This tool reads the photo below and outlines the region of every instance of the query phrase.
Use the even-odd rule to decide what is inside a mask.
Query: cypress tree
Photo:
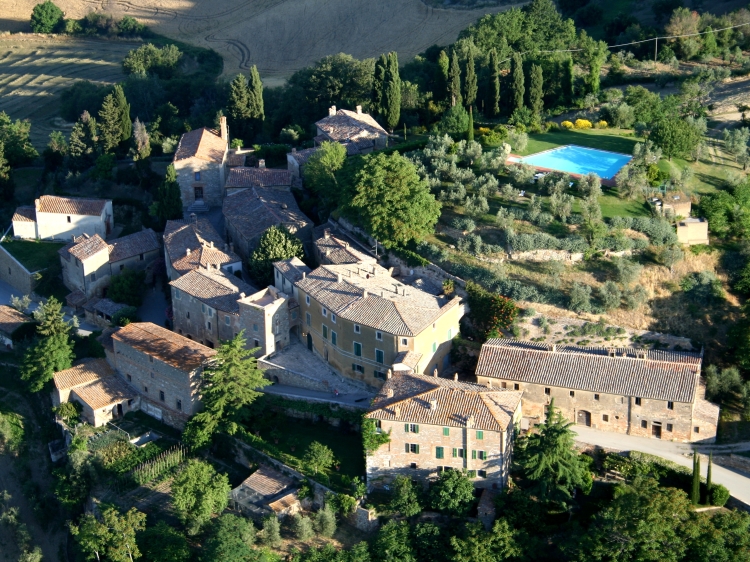
[[[70,134],[68,153],[71,158],[71,163],[74,169],[79,171],[84,170],[93,165],[96,156],[98,139],[97,128],[97,121],[85,110],[74,126]]]
[[[382,109],[383,91],[386,78],[386,73],[388,62],[385,54],[382,53],[375,65],[373,81],[372,98],[373,114],[380,116]]]
[[[460,69],[457,53],[453,50],[450,63],[448,82],[448,96],[452,106],[458,105],[462,104],[461,90]]]
[[[177,181],[176,174],[173,164],[168,165],[164,181],[158,188],[156,200],[151,210],[151,214],[157,217],[162,227],[164,226],[167,220],[173,220],[182,218],[183,214],[183,208],[180,189]]]
[[[265,119],[263,93],[263,85],[256,65],[253,65],[250,70],[248,82],[249,105],[250,111],[250,117],[261,121]]]
[[[132,122],[130,116],[130,105],[127,101],[122,86],[118,84],[114,88],[113,92],[117,106],[120,112],[120,119],[121,141],[125,141],[131,138],[132,132]]]
[[[98,114],[103,148],[105,152],[109,152],[115,149],[120,143],[122,134],[122,127],[121,112],[116,100],[114,93],[110,93],[104,99]]]
[[[242,74],[238,74],[231,83],[227,108],[228,116],[230,120],[230,125],[238,137],[243,138],[248,133],[249,121],[251,117],[250,94],[246,78]]]
[[[473,113],[471,105],[469,108],[469,118],[467,130],[467,140],[469,141],[473,141],[474,139],[474,134]]]
[[[700,501],[700,459],[696,451],[694,451],[693,464],[692,484],[691,491],[691,501],[693,505],[698,505]]]
[[[465,104],[471,106],[476,100],[478,88],[477,83],[477,77],[475,69],[475,64],[473,54],[469,50],[466,66],[465,93]]]
[[[561,79],[562,85],[562,92],[564,100],[569,103],[574,99],[574,66],[572,58],[569,56],[563,63],[563,67]]]
[[[490,88],[489,107],[489,112],[490,116],[495,117],[500,113],[500,98],[501,94],[500,83],[500,71],[497,50],[493,48],[490,52],[489,57]]]
[[[512,79],[512,96],[511,111],[515,111],[524,107],[524,97],[525,91],[522,61],[520,54],[514,53],[512,60],[512,67],[511,71]]]
[[[710,452],[709,457],[707,470],[706,487],[706,504],[711,504],[712,480],[712,459],[714,453]]]
[[[11,174],[11,170],[7,160],[4,155],[4,143],[0,140],[0,194],[3,200],[8,201],[12,200],[14,196],[15,188],[14,182]]]
[[[529,105],[535,115],[540,116],[543,110],[543,76],[541,66],[534,64],[532,64],[531,71],[529,93]]]
[[[444,50],[439,53],[437,64],[437,69],[435,79],[436,84],[435,91],[438,93],[437,100],[445,100],[448,92],[448,82],[450,61],[445,51]]]
[[[401,93],[401,82],[399,74],[398,61],[396,52],[392,52],[388,54],[388,63],[383,90],[383,102],[382,115],[385,121],[387,127],[391,132],[397,126],[400,119]]]

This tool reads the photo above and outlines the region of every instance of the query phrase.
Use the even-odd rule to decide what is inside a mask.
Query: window
[[[293,310],[291,316],[293,320],[296,320],[297,318],[297,311],[295,310],[294,312]]]
[[[322,327],[322,332],[323,338],[327,340],[328,338],[328,327],[324,325]]]
[[[360,325],[356,324],[354,324],[354,333],[358,333],[357,334],[361,333],[361,329]]]
[[[673,424],[666,424],[666,431],[668,432],[672,432],[673,430]]]
[[[175,299],[179,300],[181,298],[181,294],[179,290],[178,289],[174,289],[174,295]]]
[[[326,308],[324,306],[322,309],[322,315],[327,318],[328,314],[328,312]]]
[[[352,364],[352,370],[355,372],[362,374],[364,374],[364,369],[362,365],[356,364]]]
[[[204,315],[206,313],[206,309],[205,304],[202,303],[201,306],[201,310]]]
[[[598,394],[594,394],[594,399],[595,401],[599,401],[600,397],[600,395]]]
[[[153,372],[150,373],[150,378],[153,379],[155,379],[155,376]],[[152,359],[151,356],[150,359]]]
[[[443,427],[443,436],[449,436],[450,432],[449,428],[447,427]]]
[[[201,179],[201,173],[202,172],[198,171],[194,173],[195,182],[196,181],[200,181]]]
[[[432,347],[432,351],[433,353],[437,351],[437,342],[433,342]]]
[[[641,423],[641,427],[645,429],[646,428],[648,427],[648,423],[647,420],[642,420]]]
[[[550,395],[551,393],[551,389],[549,387],[545,387],[544,393],[546,394],[544,395]]]
[[[333,313],[331,313],[330,317],[332,322],[335,323],[336,323],[336,315]]]
[[[417,468],[417,463],[410,463],[410,468],[416,470]]]
[[[254,347],[256,348],[260,347],[260,341],[258,339],[254,339]]]
[[[479,440],[483,440],[483,431],[478,430],[477,432],[476,430],[476,439]]]
[[[384,362],[384,352],[381,350],[376,349],[375,352],[375,358],[377,363],[379,363],[383,364]]]
[[[450,327],[447,332],[447,336],[449,340],[452,339],[452,330]]]
[[[147,393],[148,393],[148,387],[146,386],[144,386],[144,392]]]
[[[186,311],[186,318],[189,319],[190,317],[190,312],[188,311]]]
[[[165,401],[165,395],[163,391],[159,391],[159,397],[161,401]]]
[[[501,382],[501,388],[505,389],[506,387],[507,389],[507,383],[505,382]]]
[[[603,422],[608,422],[609,420],[609,416],[607,414],[603,414],[602,417]]]
[[[335,331],[331,331],[331,341],[332,345],[337,346],[337,334]]]
[[[231,320],[230,317],[231,316],[227,316],[229,315],[225,316],[225,323],[227,326],[230,325]]]
[[[253,324],[253,331],[256,332],[258,331],[258,324],[256,323],[257,324]],[[309,313],[308,316],[309,318]],[[308,324],[309,326],[309,321]]]
[[[92,282],[96,280],[96,275],[97,274],[93,273],[90,275],[90,279]]]
[[[417,424],[405,424],[405,432],[410,433],[408,432],[415,433],[419,433],[419,425]]]
[[[152,363],[154,362],[154,360],[153,356],[149,356],[149,362]],[[153,376],[153,373],[152,374]]]
[[[485,478],[487,477],[487,473],[486,470],[478,470],[477,473],[480,478]]]
[[[307,326],[311,326],[311,317],[310,313],[306,313],[306,322]]]
[[[144,259],[144,254],[140,254],[139,257],[139,261],[144,261],[145,257]]]
[[[674,402],[670,401],[668,401],[667,404],[667,409],[672,410],[674,410]]]
[[[130,382],[132,382],[132,376],[129,374],[127,374],[127,380]]]
[[[575,397],[575,391],[572,391],[572,389],[569,393],[570,397]]]
[[[176,402],[176,407],[178,411],[181,411],[182,409],[182,404],[181,400],[178,399]]]
[[[382,421],[380,420],[375,420],[375,426],[377,430],[377,431],[379,434],[382,430]]]
[[[359,357],[362,356],[362,347],[361,343],[355,342],[353,344],[354,355]]]
[[[419,444],[413,444],[405,443],[405,452],[408,453],[415,454],[419,454]]]
[[[514,385],[514,390],[518,391],[519,389],[520,391],[520,384],[516,383]]]
[[[385,380],[387,379],[387,373],[381,372],[383,371],[374,370],[374,377],[378,379]]]
[[[309,305],[310,305],[310,299],[309,295],[306,295],[305,300],[306,300],[306,304]]]
[[[381,341],[383,340],[383,336],[381,331],[376,331],[376,340]]]
[[[482,450],[478,451],[472,451],[472,459],[476,460],[477,459],[482,460],[486,460],[486,452]]]
[[[442,447],[436,447],[435,450],[435,458],[438,459],[443,459],[444,457],[444,448]]]
[[[694,433],[699,434],[700,432],[700,428],[697,426],[695,426],[694,429]]]
[[[636,397],[635,400],[635,405],[640,406],[641,406],[641,399],[640,397]]]
[[[452,451],[452,456],[455,458],[465,458],[464,455],[464,449],[457,448],[453,448]]]
[[[72,222],[71,220],[71,216],[67,216],[67,223],[71,223]]]
[[[207,329],[209,330],[213,329],[212,328],[211,322],[207,322]]]
[[[408,341],[407,338],[402,338],[401,340],[401,344],[404,346],[408,345]]]
[[[122,271],[124,270],[125,266],[126,265],[122,264],[119,266],[119,270]]]

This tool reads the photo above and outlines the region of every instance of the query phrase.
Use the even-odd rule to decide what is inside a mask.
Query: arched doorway
[[[591,427],[591,413],[587,411],[583,410],[579,410],[577,414],[577,424],[586,426]]]
[[[313,342],[311,334],[308,331],[307,338],[307,344],[308,350],[312,351],[313,349]]]

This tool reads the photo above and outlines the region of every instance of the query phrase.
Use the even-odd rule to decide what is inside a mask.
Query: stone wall
[[[177,179],[180,188],[183,207],[188,207],[195,202],[195,187],[201,187],[203,191],[203,200],[207,206],[221,206],[223,199],[225,169],[223,164],[215,162],[209,162],[196,158],[188,158],[174,162]],[[200,172],[200,180],[195,179],[196,172]]]
[[[30,272],[4,248],[0,245],[0,280],[6,283],[18,291],[18,296],[31,294],[37,283],[34,277],[34,272]]]
[[[281,366],[275,364],[266,358],[258,359],[258,365],[260,369],[264,371],[266,378],[271,381],[279,384],[321,392],[331,392],[332,390],[327,382],[313,377],[300,372],[292,371]]]
[[[515,261],[548,262],[546,261],[567,261],[571,263],[576,263],[582,261],[584,257],[584,253],[575,253],[564,250],[540,249],[526,252],[507,253],[507,259]],[[615,257],[630,256],[633,250],[615,251],[606,251],[605,255],[609,257]]]
[[[725,467],[743,472],[750,475],[750,458],[739,455],[730,454],[728,455],[720,455],[714,456],[714,462],[719,465]]]

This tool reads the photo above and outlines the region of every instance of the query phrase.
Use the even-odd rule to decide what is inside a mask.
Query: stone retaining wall
[[[37,284],[35,277],[35,272],[30,272],[15,258],[4,248],[0,245],[0,280],[10,285],[20,293],[16,296],[30,295],[33,291]]]
[[[273,382],[280,384],[314,391],[325,392],[333,392],[327,381],[323,381],[302,373],[289,370],[273,363],[267,359],[262,358],[258,360],[258,366],[264,373],[267,379]]]

